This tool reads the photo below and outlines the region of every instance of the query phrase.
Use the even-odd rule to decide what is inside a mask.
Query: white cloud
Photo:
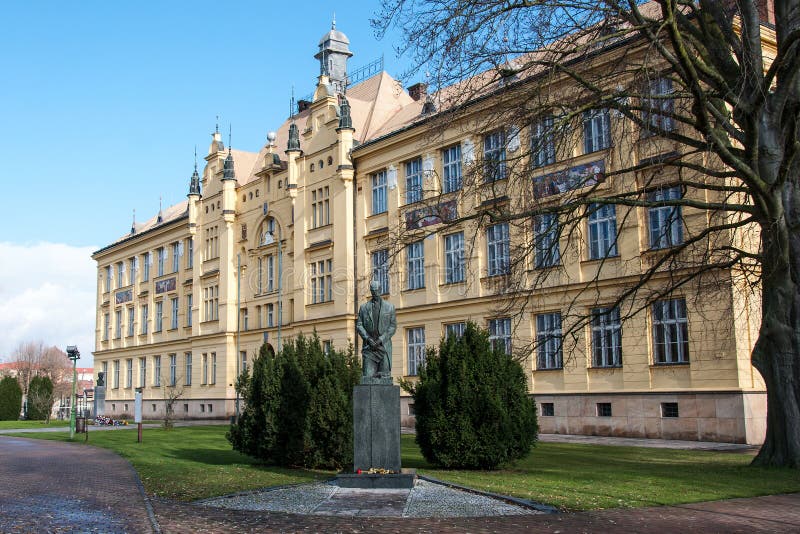
[[[63,349],[70,344],[76,344],[81,352],[80,366],[91,366],[93,359],[91,353],[94,349],[96,283],[96,263],[90,257],[96,247],[79,247],[55,243],[40,243],[28,245],[0,242],[0,359],[9,359],[14,349],[20,342],[40,340],[48,345],[55,345]]]

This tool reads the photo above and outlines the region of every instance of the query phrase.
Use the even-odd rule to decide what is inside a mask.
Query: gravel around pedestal
[[[245,510],[257,510],[300,514],[375,517],[483,517],[538,514],[542,512],[529,507],[517,505],[487,496],[452,488],[426,480],[419,480],[414,488],[409,490],[385,490],[363,489],[357,490],[341,488],[331,484],[318,482],[237,494],[198,501],[198,505]],[[404,506],[397,506],[399,498],[405,500]]]

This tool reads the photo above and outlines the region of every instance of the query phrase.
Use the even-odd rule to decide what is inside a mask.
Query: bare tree
[[[16,373],[24,394],[27,395],[31,379],[35,376],[46,376],[52,381],[56,394],[66,391],[64,384],[68,385],[72,377],[70,361],[62,350],[54,346],[46,346],[42,340],[19,343],[12,353],[12,367]]]
[[[164,410],[163,429],[170,430],[174,427],[175,411],[175,405],[184,396],[184,386],[178,378],[174,382],[166,381],[162,388],[165,411]]]
[[[507,223],[513,238],[512,253],[497,293],[516,306],[529,302],[545,287],[571,282],[566,266],[577,248],[596,245],[597,271],[565,295],[574,319],[562,329],[567,339],[592,319],[577,311],[578,303],[590,302],[615,267],[608,258],[618,255],[616,235],[586,236],[587,219],[614,219],[622,229],[639,210],[658,214],[660,224],[650,229],[650,252],[637,257],[614,301],[601,308],[629,317],[692,283],[699,293],[728,283],[745,300],[760,301],[761,323],[751,360],[766,382],[768,411],[766,439],[754,464],[800,467],[800,93],[800,0],[772,2],[765,1],[660,0],[643,4],[636,1],[486,1],[383,0],[383,10],[373,22],[379,31],[398,26],[406,40],[397,49],[414,57],[417,68],[426,70],[437,92],[428,97],[430,132],[458,127],[497,134],[498,156],[479,159],[465,173],[462,196],[477,199],[471,211],[441,213],[442,200],[433,190],[426,198],[428,215],[437,215],[445,224],[413,230],[397,228],[400,244],[459,224],[475,233],[490,224]],[[589,153],[606,149],[606,162],[564,173],[541,173],[536,170],[579,153]]]

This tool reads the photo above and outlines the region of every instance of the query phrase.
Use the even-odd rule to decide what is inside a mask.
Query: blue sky
[[[192,170],[195,145],[202,165],[218,115],[225,136],[231,124],[235,148],[256,151],[265,143],[267,133],[287,118],[292,84],[298,97],[312,92],[319,67],[313,57],[320,37],[328,30],[335,9],[337,25],[351,40],[350,70],[385,55],[386,70],[397,78],[408,65],[394,56],[392,35],[378,42],[368,21],[379,7],[376,2],[235,2],[187,1],[111,2],[107,0],[72,2],[38,1],[3,3],[4,28],[0,34],[1,116],[0,141],[5,156],[0,172],[5,202],[0,214],[0,328],[6,335],[0,342],[0,359],[7,359],[17,342],[37,338],[59,346],[78,341],[85,347],[93,343],[96,269],[88,254],[129,231],[134,208],[139,222],[157,213],[161,196],[165,206],[184,200]],[[83,326],[60,320],[58,314],[77,315],[69,308],[79,308]],[[11,266],[22,258],[31,265]],[[50,294],[46,305],[39,295]]]

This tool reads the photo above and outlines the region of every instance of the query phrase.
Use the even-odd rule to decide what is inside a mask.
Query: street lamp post
[[[66,350],[68,358],[73,362],[73,378],[71,400],[70,425],[70,440],[74,439],[76,427],[76,384],[77,380],[76,363],[80,356],[77,346],[67,346]]]

